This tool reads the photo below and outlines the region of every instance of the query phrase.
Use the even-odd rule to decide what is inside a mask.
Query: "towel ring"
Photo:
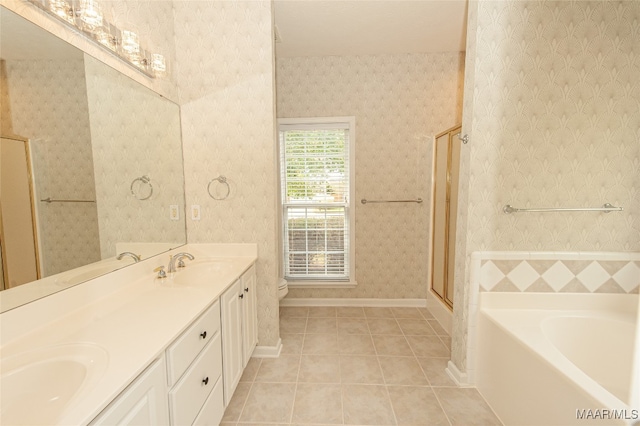
[[[132,181],[130,188],[131,194],[138,200],[148,200],[152,196],[153,192],[153,187],[148,176],[144,175],[137,178]],[[147,185],[149,188],[149,192],[147,196],[141,196],[139,193],[142,185]],[[136,182],[140,182],[135,190],[134,187]]]
[[[228,182],[226,177],[222,175],[220,175],[210,181],[207,187],[207,191],[211,198],[215,200],[223,200],[227,199],[230,194],[230,186]],[[211,191],[211,186],[214,181],[218,181],[217,182],[226,186],[226,194],[220,197],[216,197]]]

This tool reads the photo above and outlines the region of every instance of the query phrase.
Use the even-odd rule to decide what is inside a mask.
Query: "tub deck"
[[[496,293],[482,293],[478,315],[478,331],[477,388],[506,425],[600,425],[625,424],[625,418],[633,416],[629,396],[639,295],[600,294]],[[583,418],[591,409],[599,417],[604,409],[617,410],[611,418]]]

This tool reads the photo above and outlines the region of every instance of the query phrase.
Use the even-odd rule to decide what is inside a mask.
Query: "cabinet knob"
[[[245,290],[243,291],[248,293],[249,292],[249,288],[248,287],[244,289]]]
[[[207,385],[209,381],[209,379],[210,378],[206,377],[202,380],[202,383],[204,383],[204,385]]]
[[[200,337],[203,339],[205,339],[207,335],[207,332],[205,331],[201,333],[200,332]]]
[[[240,293],[239,298],[243,299],[244,295],[245,294],[241,294]]]

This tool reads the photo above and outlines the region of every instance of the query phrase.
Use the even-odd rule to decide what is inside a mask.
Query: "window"
[[[283,269],[285,279],[304,285],[327,284],[355,285],[354,270],[353,236],[354,222],[351,201],[353,194],[353,152],[355,133],[355,119],[351,117],[341,118],[295,119],[280,119],[279,126],[282,207],[283,251]]]

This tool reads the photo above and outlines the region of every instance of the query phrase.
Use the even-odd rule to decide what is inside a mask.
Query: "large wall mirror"
[[[0,7],[0,117],[2,144],[0,148],[0,240],[2,257],[0,279],[0,313],[127,265],[186,243],[183,167],[179,107],[166,99],[5,8]]]

